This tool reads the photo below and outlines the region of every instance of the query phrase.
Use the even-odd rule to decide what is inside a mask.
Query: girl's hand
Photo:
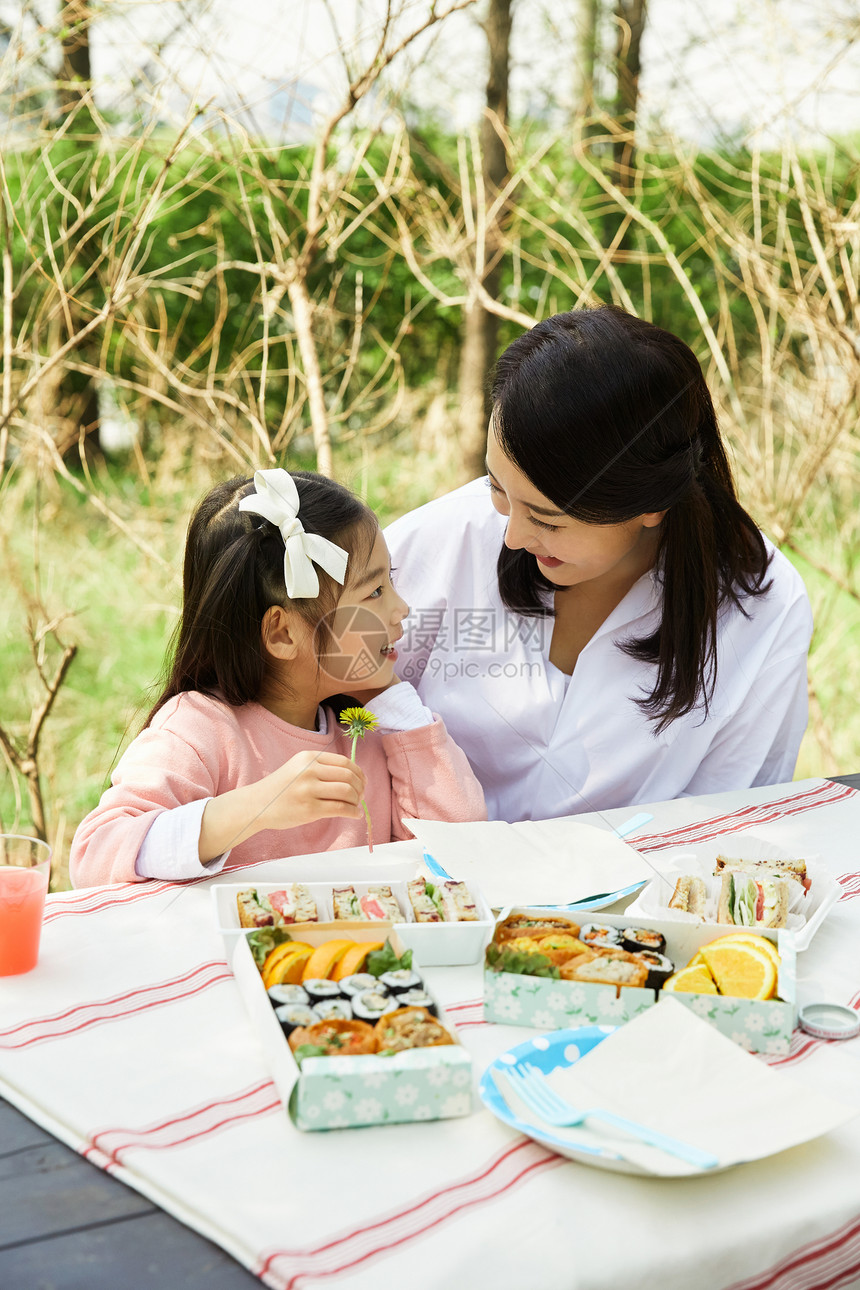
[[[198,849],[199,859],[204,864],[264,829],[285,829],[331,817],[363,819],[360,802],[365,790],[366,776],[359,766],[341,754],[304,751],[293,756],[276,771],[253,784],[231,790],[209,801],[203,812]]]
[[[328,817],[363,818],[360,802],[366,785],[366,776],[363,770],[346,756],[329,752],[318,754],[308,750],[291,757],[280,769],[261,780],[255,787],[268,800],[263,808],[264,818],[257,828],[286,828]]]

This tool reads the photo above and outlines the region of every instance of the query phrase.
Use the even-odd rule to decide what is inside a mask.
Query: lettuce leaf
[[[402,970],[410,970],[412,966],[412,949],[407,949],[401,957],[397,956],[390,942],[386,940],[384,948],[380,950],[371,951],[368,955],[363,969],[377,978],[389,971]]]
[[[528,975],[556,979],[560,979],[560,970],[545,955],[514,950],[504,944],[500,946],[492,942],[486,950],[486,964],[493,971]]]
[[[267,956],[276,946],[293,939],[290,933],[285,927],[269,926],[251,931],[247,936],[248,945],[258,969],[262,969],[263,964]]]
[[[293,1054],[298,1066],[301,1067],[303,1060],[308,1057],[315,1056],[327,1056],[327,1050],[320,1046],[308,1043],[298,1045]]]

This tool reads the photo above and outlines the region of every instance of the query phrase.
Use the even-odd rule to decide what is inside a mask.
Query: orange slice
[[[686,966],[689,967],[694,967],[705,963],[702,956],[701,949],[691,958]]]
[[[308,959],[302,973],[302,980],[327,978],[340,960],[356,944],[353,940],[340,939],[334,939],[317,947]]]
[[[264,983],[267,989],[272,985],[285,984],[297,984],[301,982],[305,965],[313,952],[312,946],[303,946],[298,952],[291,956],[285,956],[275,967],[268,978],[264,977]]]
[[[384,949],[384,942],[368,942],[366,943],[355,943],[343,956],[337,963],[334,969],[330,974],[333,980],[338,981],[361,971],[367,956],[372,951]]]
[[[780,965],[780,957],[776,946],[766,937],[756,935],[752,933],[737,933],[721,937],[714,941],[711,945],[744,944],[758,948],[769,956],[777,971]]]
[[[304,943],[298,942],[285,942],[278,946],[269,953],[264,961],[262,969],[263,982],[267,989],[272,984],[283,982],[279,972],[298,955],[302,955],[305,951],[312,953],[312,947]]]
[[[692,966],[687,966],[669,978],[663,985],[663,991],[686,992],[706,994],[718,994],[717,987],[705,963]]]
[[[764,1000],[772,997],[776,986],[776,968],[770,956],[757,946],[737,942],[726,944],[727,937],[720,939],[702,947],[702,955],[716,982],[720,993],[733,997]]]

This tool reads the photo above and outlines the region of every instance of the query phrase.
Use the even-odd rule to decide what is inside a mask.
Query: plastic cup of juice
[[[45,900],[50,876],[51,848],[45,843],[33,838],[16,835],[0,834],[0,977],[25,973],[36,967]]]

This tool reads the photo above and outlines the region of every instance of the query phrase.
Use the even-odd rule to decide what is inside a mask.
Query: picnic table
[[[259,1283],[296,1289],[320,1282],[358,1287],[408,1281],[410,1289],[455,1284],[607,1290],[625,1283],[722,1290],[789,1290],[860,1285],[860,1123],[780,1157],[688,1183],[623,1177],[567,1162],[499,1124],[481,1107],[464,1120],[303,1135],[288,1125],[258,1053],[215,931],[206,880],[185,889],[147,883],[50,896],[38,971],[0,984],[0,1285],[18,1290],[91,1290],[161,1286],[233,1290]],[[860,876],[856,850],[860,821],[859,775],[655,804],[647,839],[702,836],[764,826],[773,840],[820,854],[844,888],[842,898],[799,962],[799,986],[860,1009]],[[475,1071],[531,1032],[482,1022],[480,967],[427,972],[474,1056]],[[859,1085],[860,1039],[829,1045],[796,1032],[788,1058],[763,1059],[843,1098]],[[274,1187],[280,1187],[275,1230],[263,1220]],[[276,863],[253,867],[254,878],[277,878]],[[411,844],[399,843],[390,850],[400,859]],[[185,934],[185,956],[170,957]],[[630,812],[607,813],[614,825]]]

